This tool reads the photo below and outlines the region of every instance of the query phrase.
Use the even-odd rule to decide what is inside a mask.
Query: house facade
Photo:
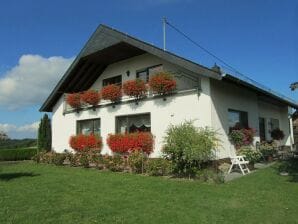
[[[41,111],[52,112],[52,149],[59,152],[70,150],[69,141],[70,136],[81,133],[88,134],[92,132],[100,135],[103,140],[103,148],[102,153],[112,154],[106,142],[109,134],[128,132],[135,130],[143,130],[150,131],[155,137],[154,150],[151,156],[156,158],[162,154],[163,138],[168,127],[192,119],[197,127],[211,127],[217,131],[221,141],[217,151],[217,158],[225,158],[230,156],[234,149],[229,140],[228,135],[230,128],[237,124],[257,129],[255,141],[270,140],[270,131],[278,127],[286,133],[282,144],[291,146],[293,142],[293,131],[290,124],[289,108],[298,108],[298,106],[294,101],[280,96],[255,84],[228,74],[222,74],[219,69],[210,69],[168,52],[103,25],[101,25],[94,33],[41,108]],[[69,107],[65,101],[65,94],[83,91],[90,89],[99,90],[109,84],[121,84],[126,81],[138,78],[147,82],[151,76],[159,71],[167,71],[174,75],[177,85],[177,90],[173,94],[162,97],[149,92],[146,97],[138,102],[126,96],[122,97],[121,101],[115,105],[107,101],[102,100],[96,108],[86,107],[77,112]]]

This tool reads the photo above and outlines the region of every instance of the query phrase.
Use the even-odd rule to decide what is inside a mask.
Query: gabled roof
[[[195,73],[212,78],[220,80],[221,78],[221,74],[213,70],[186,59],[167,51],[165,51],[155,46],[140,40],[121,32],[104,25],[100,25],[95,31],[64,75],[40,109],[40,111],[51,112],[54,105],[63,93],[83,91],[89,88],[95,82],[98,77],[105,69],[108,65],[128,58],[146,53],[149,53],[171,63],[175,64]]]

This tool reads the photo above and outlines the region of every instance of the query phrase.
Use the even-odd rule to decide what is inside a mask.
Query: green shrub
[[[172,161],[173,165],[173,170],[175,174],[192,176],[195,175],[196,171],[201,167],[202,163],[208,161],[212,159],[214,155],[214,150],[217,145],[218,141],[216,132],[209,128],[199,128],[195,127],[191,121],[188,121],[176,126],[171,126],[167,129],[166,133],[164,151],[165,156]]]
[[[25,160],[29,160],[38,153],[36,148],[24,148],[22,149],[0,149],[0,161],[10,161]]]
[[[64,153],[54,153],[52,159],[52,163],[56,165],[63,165],[66,158],[66,154]]]
[[[80,165],[84,167],[84,168],[88,168],[90,164],[89,161],[90,160],[89,157],[88,153],[77,153],[79,157],[79,161]]]
[[[250,147],[246,147],[244,146],[242,147],[241,147],[239,151],[236,153],[239,155],[244,155],[246,159],[247,160],[251,163],[249,164],[255,164],[253,163],[259,162],[262,156],[262,154],[258,151],[254,150]]]
[[[153,159],[148,159],[146,166],[146,171],[149,175],[154,176],[165,176],[171,174],[172,170],[172,163],[168,160],[161,158],[151,158]]]
[[[128,164],[132,172],[137,173],[144,173],[144,164],[146,163],[147,157],[142,151],[139,151],[137,150],[130,153],[128,159]]]
[[[264,157],[273,156],[275,153],[276,155],[277,150],[277,146],[273,143],[262,142],[259,147],[260,152],[261,152]]]
[[[109,156],[107,155],[103,156],[103,161],[106,169],[107,169],[114,172],[118,172],[123,171],[125,167],[125,163],[123,159],[120,155],[116,154],[117,155]]]
[[[93,152],[89,153],[89,163],[96,166],[98,169],[102,169],[104,168],[104,164],[103,157],[99,152]]]

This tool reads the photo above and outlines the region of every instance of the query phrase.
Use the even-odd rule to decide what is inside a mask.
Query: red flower
[[[66,98],[66,102],[73,108],[78,109],[81,107],[81,94],[79,93],[71,93],[73,94],[68,94]]]
[[[139,133],[121,134],[110,134],[107,140],[107,143],[112,151],[115,152],[121,153],[125,153],[133,151],[142,151],[145,153],[150,154],[153,150],[153,142],[154,144],[153,136],[151,133],[147,132],[137,132]]]
[[[108,85],[102,88],[101,93],[102,98],[105,100],[109,100],[113,102],[116,102],[120,100],[122,96],[121,87],[117,86],[119,85],[112,84],[110,85]]]
[[[81,96],[82,101],[93,106],[99,105],[98,104],[100,101],[100,96],[98,92],[94,90],[88,90],[84,92],[83,92]]]
[[[125,94],[129,96],[134,97],[137,99],[139,99],[145,96],[146,94],[147,89],[144,81],[139,79],[135,79],[137,80],[130,80],[126,81],[123,85],[123,90]]]
[[[93,134],[89,135],[86,135],[80,134],[76,136],[71,136],[69,141],[70,147],[74,149],[76,151],[81,151],[94,150],[98,150],[100,151],[102,147],[102,142],[101,138]]]
[[[176,82],[171,74],[164,72],[160,72],[151,77],[149,81],[149,85],[151,90],[155,93],[162,95],[170,93],[174,90],[175,90],[177,85]]]

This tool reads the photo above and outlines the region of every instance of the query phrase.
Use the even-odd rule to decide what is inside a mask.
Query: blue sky
[[[1,1],[0,13],[0,129],[8,132],[11,138],[35,137],[37,122],[42,115],[38,110],[42,102],[50,92],[65,70],[99,24],[103,23],[161,47],[162,43],[162,31],[161,20],[163,16],[209,50],[251,78],[298,101],[298,91],[292,93],[289,88],[290,83],[298,80],[297,66],[298,62],[298,1],[293,0],[285,1],[247,1],[232,0],[226,1],[164,0],[154,0],[100,1],[96,0],[80,1],[76,0],[68,1],[32,1],[27,0],[19,1]],[[188,42],[168,27],[167,32],[167,49],[180,55],[207,66],[211,66],[217,61]]]

